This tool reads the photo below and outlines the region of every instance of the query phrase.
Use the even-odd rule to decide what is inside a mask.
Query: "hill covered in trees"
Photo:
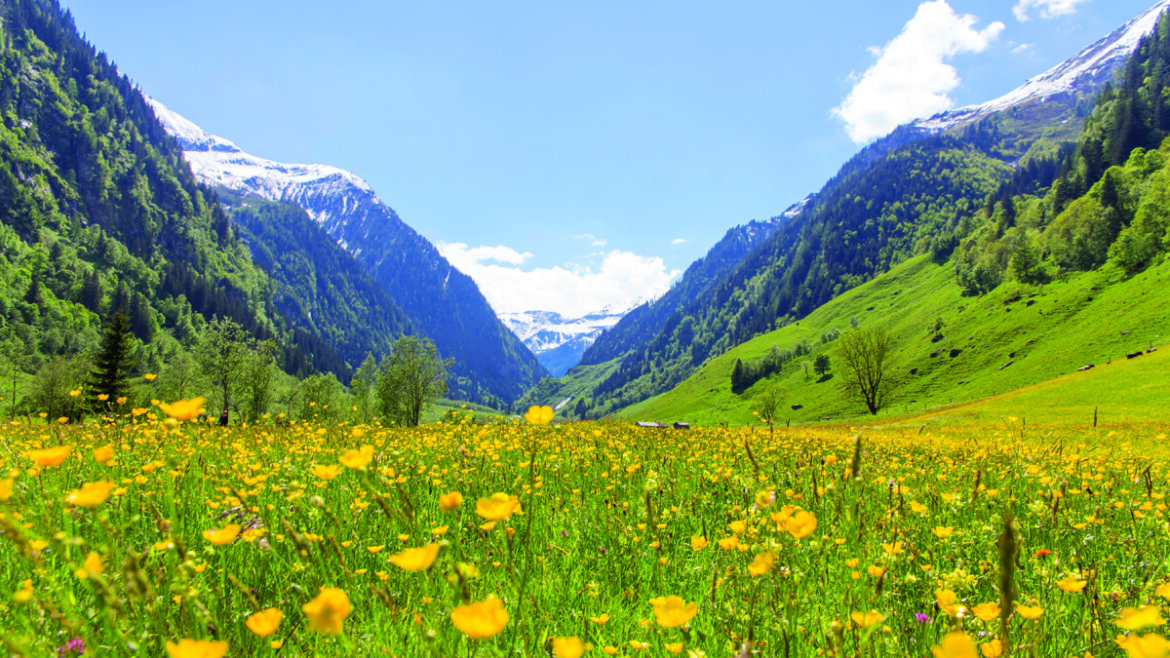
[[[50,0],[3,0],[0,4],[0,296],[0,332],[5,336],[3,357],[9,369],[4,393],[14,407],[39,408],[86,380],[89,360],[100,344],[104,321],[125,313],[133,336],[132,358],[136,372],[162,373],[159,382],[178,392],[196,368],[196,351],[214,317],[239,325],[254,344],[273,344],[271,360],[287,373],[303,377],[322,370],[348,381],[350,365],[333,344],[356,354],[357,349],[331,333],[350,319],[321,317],[315,325],[291,322],[280,307],[294,307],[257,261],[216,194],[193,177],[179,146],[166,132],[140,91],[102,54],[80,36],[69,13]],[[384,334],[409,330],[409,324],[393,311],[379,314]],[[170,379],[167,368],[185,373]]]
[[[674,391],[626,411],[635,415],[666,416],[689,413],[705,419],[717,408],[726,416],[750,421],[751,400],[770,384],[782,386],[794,408],[785,415],[797,420],[849,413],[851,407],[837,386],[810,380],[800,366],[812,358],[835,353],[825,332],[848,332],[856,322],[892,326],[899,345],[893,374],[903,381],[897,407],[962,401],[1042,381],[1078,368],[1141,353],[1164,342],[1167,328],[1166,254],[1170,249],[1170,96],[1170,19],[1164,18],[1142,42],[1116,78],[1099,93],[1077,141],[1025,162],[968,212],[956,214],[919,246],[920,255],[779,329],[747,341],[708,364]],[[771,352],[800,348],[799,359],[769,369]],[[744,372],[765,372],[765,376],[745,378]]]
[[[987,113],[972,122],[933,120],[948,129],[940,134],[916,124],[903,127],[863,150],[772,235],[733,266],[702,295],[688,300],[662,324],[604,355],[617,365],[591,388],[583,413],[597,417],[665,392],[688,377],[709,360],[755,337],[799,320],[823,304],[921,253],[945,263],[954,253],[957,275],[970,294],[988,291],[1002,281],[1016,252],[1029,276],[1042,276],[1028,262],[1083,270],[1101,262],[1132,216],[1121,212],[1101,225],[1095,210],[1066,217],[1041,240],[1039,234],[1072,200],[1086,193],[1108,167],[1125,161],[1135,146],[1157,146],[1163,99],[1160,95],[1161,65],[1151,58],[1160,48],[1166,28],[1163,20],[1130,59],[1112,62],[1110,71],[1122,67],[1125,82],[1101,90],[1101,70],[1078,86],[1052,97],[1034,98]],[[1153,240],[1131,233],[1122,243],[1140,255],[1149,253]],[[1105,186],[1107,201],[1118,187],[1115,180]],[[1034,201],[1050,189],[1054,192],[1048,202]],[[1114,35],[1131,33],[1132,23]]]

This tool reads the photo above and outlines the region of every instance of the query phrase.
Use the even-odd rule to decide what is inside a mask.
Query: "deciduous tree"
[[[847,388],[864,403],[871,414],[875,414],[886,402],[895,384],[891,372],[894,344],[893,337],[886,328],[879,326],[868,326],[845,334],[841,339],[838,351],[845,368],[847,380]]]
[[[445,394],[447,390],[447,370],[453,363],[453,359],[442,359],[432,341],[404,335],[397,340],[390,355],[383,361],[377,385],[380,410],[383,416],[407,426],[418,426],[423,408],[430,401]]]

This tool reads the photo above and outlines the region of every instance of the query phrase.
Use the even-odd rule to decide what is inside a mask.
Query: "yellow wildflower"
[[[456,628],[471,638],[486,638],[494,636],[501,632],[509,620],[509,615],[500,600],[493,595],[482,601],[456,607],[451,614],[451,619]]]
[[[444,511],[453,511],[459,508],[463,503],[463,497],[461,493],[457,491],[453,491],[440,495],[440,508]]]
[[[208,541],[217,546],[229,544],[235,540],[241,531],[241,526],[236,524],[230,524],[221,529],[212,529],[203,531],[202,536]]]
[[[759,576],[768,573],[771,569],[776,559],[776,555],[770,551],[766,551],[758,554],[748,568],[749,573],[754,576]]]
[[[962,632],[952,632],[945,636],[941,643],[932,648],[932,653],[934,658],[978,658],[976,651],[976,646],[974,642],[969,636]]]
[[[436,560],[440,548],[440,544],[431,544],[423,547],[406,549],[399,553],[390,556],[389,561],[399,567],[407,571],[420,571],[428,569]]]
[[[552,643],[553,654],[555,658],[581,658],[587,648],[580,638],[574,636],[572,637],[553,637]]]
[[[851,613],[850,617],[856,626],[863,628],[883,622],[886,616],[874,610],[866,612],[855,611]]]
[[[693,602],[687,604],[681,597],[675,596],[659,597],[650,600],[659,626],[666,628],[673,628],[681,626],[689,622],[699,611],[698,604]]]
[[[112,490],[117,486],[115,483],[106,481],[98,481],[100,482],[84,483],[80,489],[71,490],[66,498],[66,502],[73,505],[84,507],[96,507],[105,501],[109,496]]]
[[[343,622],[353,609],[345,592],[338,588],[322,587],[320,593],[311,601],[303,605],[302,609],[309,621],[309,629],[318,632],[331,635],[340,635],[343,631]]]
[[[1165,621],[1160,614],[1160,610],[1157,606],[1147,605],[1138,609],[1130,608],[1123,608],[1120,613],[1119,619],[1115,622],[1117,626],[1127,630],[1139,630],[1147,627],[1164,625]]]
[[[160,402],[158,406],[173,419],[184,421],[197,418],[205,412],[204,406],[205,398],[201,397],[197,397],[189,400],[180,400],[169,404]]]
[[[228,643],[219,641],[211,641],[184,639],[176,643],[167,641],[165,648],[170,658],[222,658],[226,653],[229,647]]]
[[[283,618],[283,614],[281,610],[274,608],[270,608],[263,611],[255,613],[246,618],[245,622],[247,627],[255,634],[260,637],[267,637],[275,633]]]
[[[343,454],[339,459],[343,465],[350,469],[359,470],[365,470],[368,465],[372,460],[374,455],[374,450],[373,446],[367,445],[363,445],[359,450],[350,450]]]
[[[531,406],[525,414],[525,419],[532,424],[547,424],[554,418],[554,410],[549,406]]]
[[[483,518],[492,521],[506,520],[514,513],[519,510],[519,498],[502,493],[495,493],[491,497],[478,499],[476,509],[477,514]]]
[[[42,467],[57,466],[61,464],[71,453],[72,449],[70,446],[60,446],[39,450],[32,450],[25,453],[25,456]]]

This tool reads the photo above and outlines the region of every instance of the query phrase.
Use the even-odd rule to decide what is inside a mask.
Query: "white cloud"
[[[898,125],[952,108],[956,104],[947,94],[959,86],[960,79],[955,68],[946,62],[958,54],[983,52],[999,35],[1006,26],[997,20],[981,30],[974,29],[977,18],[971,14],[958,15],[945,0],[930,0],[919,5],[915,15],[896,37],[883,46],[871,48],[878,60],[858,78],[848,96],[832,113],[844,121],[850,138],[860,144],[885,135]]]
[[[608,244],[606,240],[598,238],[590,233],[585,233],[580,235],[574,236],[574,239],[579,240],[585,240],[589,241],[591,246],[598,247],[604,247]]]
[[[443,251],[444,256],[450,260],[454,257],[466,262],[477,262],[494,261],[516,266],[521,265],[533,256],[528,252],[521,253],[503,245],[470,247],[463,243],[453,243],[445,246],[451,250],[451,255]]]
[[[684,244],[686,240],[682,238],[676,238],[672,240],[670,244],[673,246]]]
[[[1030,53],[1034,48],[1033,44],[1026,43],[1022,43],[1017,45],[1012,48],[1011,52],[1018,55],[1023,54]]]
[[[615,249],[604,255],[599,266],[591,267],[575,264],[561,266],[524,269],[520,267],[530,254],[523,254],[507,247],[470,247],[464,243],[440,243],[437,248],[455,267],[472,277],[495,310],[499,313],[539,310],[555,311],[567,317],[578,317],[610,305],[627,303],[637,298],[653,299],[664,294],[682,271],[668,270],[662,258],[641,255]],[[497,254],[515,254],[526,257],[518,263],[497,258]]]
[[[1059,16],[1075,13],[1078,5],[1090,0],[1019,0],[1013,9],[1016,18],[1022,22],[1030,19],[1030,10],[1039,9],[1041,18],[1048,19]]]

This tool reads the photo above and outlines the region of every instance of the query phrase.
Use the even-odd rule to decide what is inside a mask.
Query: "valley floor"
[[[766,655],[965,656],[980,655],[1121,656],[1125,646],[1159,642],[1166,629],[1157,607],[1170,597],[1170,526],[1166,520],[1169,464],[1164,423],[1110,420],[1093,430],[1082,412],[1040,411],[1041,386],[1005,398],[866,428],[831,426],[648,431],[615,422],[540,425],[474,422],[466,411],[414,430],[350,424],[218,427],[120,419],[103,425],[17,424],[0,428],[0,637],[13,655],[141,655],[256,655],[278,650],[295,655],[495,656],[500,655],[732,656],[747,647]],[[1161,367],[1162,356],[1115,368]],[[998,415],[1025,403],[1030,417]]]

